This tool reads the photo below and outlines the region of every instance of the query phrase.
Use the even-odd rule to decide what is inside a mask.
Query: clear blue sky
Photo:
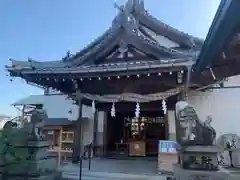
[[[43,61],[60,59],[64,56],[67,50],[74,52],[78,51],[104,31],[110,24],[117,12],[113,5],[113,0],[0,0],[0,20],[1,24],[0,31],[0,79],[1,85],[0,92],[1,96],[0,101],[0,114],[5,114],[9,115],[16,114],[14,108],[9,105],[19,99],[29,95],[42,93],[42,91],[36,88],[30,86],[20,79],[10,82],[6,72],[3,66],[9,63],[8,59],[11,58],[19,60],[25,60],[29,57],[35,60]],[[162,21],[176,28],[198,37],[205,38],[214,15],[221,0],[145,0],[146,7],[151,14]],[[115,0],[118,4],[122,4],[127,0]]]

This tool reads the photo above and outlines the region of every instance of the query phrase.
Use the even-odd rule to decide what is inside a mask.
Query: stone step
[[[83,180],[122,180],[120,179],[116,179],[103,177],[99,177],[85,176],[83,174],[82,179]],[[79,180],[79,176],[73,175],[69,175],[66,177],[67,176],[63,177],[63,179],[70,180]]]
[[[99,170],[93,170],[93,169],[89,171],[87,168],[82,168],[82,177],[86,179],[97,179],[101,180],[103,179],[108,180],[112,179],[113,180],[165,180],[167,176],[155,174],[151,173],[150,174],[136,173],[130,171],[125,173],[121,172],[118,173],[110,171],[109,172],[105,170],[106,171],[101,171],[101,167]],[[58,169],[61,173],[62,171],[63,178],[70,179],[75,179],[79,178],[79,166],[70,164],[66,164],[64,165],[59,167]]]
[[[156,176],[150,175],[142,175],[132,174],[116,173],[98,172],[83,172],[82,175],[82,180],[86,179],[87,180],[89,179],[94,180],[126,180],[166,180],[167,178],[167,176],[161,175],[154,175]],[[79,179],[79,173],[77,172],[63,172],[62,175],[63,178],[67,179],[71,179],[76,180],[74,179]]]

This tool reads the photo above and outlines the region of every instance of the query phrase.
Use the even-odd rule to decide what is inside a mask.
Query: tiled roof
[[[28,96],[17,101],[12,104],[13,106],[26,105],[43,105],[45,101],[45,96],[43,95],[32,95]]]
[[[65,126],[73,124],[75,121],[71,121],[67,119],[69,118],[48,118],[45,122],[45,126]],[[89,120],[89,119],[84,117],[80,120]]]
[[[195,68],[197,72],[200,72],[209,66],[212,66],[213,61],[216,60],[216,56],[218,56],[223,52],[223,48],[225,44],[226,44],[228,40],[231,40],[231,36],[233,37],[239,31],[239,27],[237,28],[235,27],[239,26],[240,18],[240,10],[239,12],[240,6],[240,1],[238,0],[221,0],[221,2],[216,13],[211,26],[208,33],[202,48],[200,52],[199,57],[196,63]],[[220,60],[220,58],[217,59]]]
[[[48,118],[45,122],[45,126],[57,126],[57,125],[61,126],[68,125],[72,124],[72,121],[71,121],[66,118]]]

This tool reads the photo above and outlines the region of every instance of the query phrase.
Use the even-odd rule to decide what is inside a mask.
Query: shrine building
[[[232,26],[226,26],[229,11],[221,11],[225,8],[233,8],[234,3],[226,5],[222,1],[205,41],[178,30],[160,21],[147,12],[143,0],[129,0],[124,6],[120,6],[118,15],[113,19],[112,24],[105,32],[79,52],[72,54],[68,52],[64,58],[57,61],[42,62],[32,59],[25,61],[11,60],[11,65],[6,67],[11,76],[21,77],[27,81],[49,89],[50,88],[65,94],[74,100],[79,110],[74,133],[73,161],[77,161],[82,145],[81,135],[83,130],[81,125],[82,113],[82,106],[92,106],[93,120],[92,129],[95,154],[113,155],[114,153],[125,154],[129,156],[157,156],[159,140],[176,140],[174,107],[177,101],[188,98],[188,91],[202,90],[216,83],[223,83],[227,77],[239,74],[240,70],[239,63],[235,59],[238,52],[234,48],[239,46],[236,39],[236,31],[232,32],[229,28],[234,28],[238,20],[231,20]],[[221,36],[219,31],[224,25],[225,30]],[[101,112],[101,123],[97,116]],[[103,127],[100,131],[99,125]]]

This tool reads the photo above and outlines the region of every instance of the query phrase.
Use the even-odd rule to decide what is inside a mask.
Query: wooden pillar
[[[188,100],[188,95],[189,87],[191,84],[191,79],[192,69],[192,65],[191,65],[187,67],[187,73],[185,79],[185,87],[182,93],[182,97],[183,99],[181,100],[186,101]]]
[[[72,156],[72,163],[77,164],[80,160],[80,156],[82,152],[81,151],[82,139],[81,134],[82,136],[82,99],[78,97],[77,103],[79,107],[78,119],[77,119],[74,130],[74,144]]]
[[[168,112],[164,115],[164,120],[165,132],[165,136],[168,141],[169,137],[169,125]]]
[[[168,133],[169,140],[176,141],[176,128],[175,111],[173,110],[168,110],[168,122],[169,128],[168,126],[169,134]]]
[[[93,121],[94,121],[93,124],[93,156],[96,156],[97,144],[97,139],[98,125],[98,111],[96,110],[94,114]]]
[[[59,139],[60,143],[59,141],[60,150],[58,152],[58,164],[60,167],[61,161],[62,152],[61,154],[62,147],[62,131],[63,131],[61,126],[60,131],[60,137],[59,135],[60,141]]]
[[[106,137],[107,139],[106,130],[106,113],[102,111],[100,111],[97,113],[95,129],[96,130],[95,133],[96,133],[95,136],[96,140],[95,138],[95,156],[101,157],[104,156],[106,143]]]
[[[175,104],[176,105],[177,102],[180,101],[187,101],[188,99],[186,87],[177,95],[177,100]],[[174,111],[176,107],[174,106]]]

